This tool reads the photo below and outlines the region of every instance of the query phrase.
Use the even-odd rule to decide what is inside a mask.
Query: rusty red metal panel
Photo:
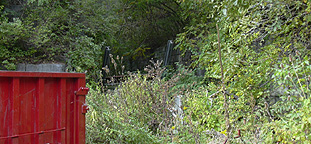
[[[0,71],[0,113],[2,114],[0,117],[0,144],[42,144],[46,143],[65,144],[85,144],[85,113],[87,109],[85,102],[85,96],[89,90],[85,86],[85,74],[77,73],[50,73],[28,72],[18,72]]]

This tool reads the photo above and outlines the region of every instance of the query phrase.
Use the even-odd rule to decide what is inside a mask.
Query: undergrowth
[[[199,77],[195,76],[194,72],[181,66],[175,71],[167,72],[165,68],[161,67],[161,61],[154,62],[145,68],[145,72],[127,73],[119,84],[114,88],[109,88],[102,83],[97,84],[89,93],[87,100],[90,110],[87,114],[87,143],[224,143],[229,140],[232,143],[307,143],[311,141],[310,130],[311,125],[310,112],[310,92],[309,88],[310,76],[310,68],[307,56],[302,57],[298,53],[294,56],[284,57],[280,66],[274,68],[274,73],[272,77],[276,87],[282,93],[274,100],[269,91],[264,91],[264,96],[253,100],[247,99],[237,93],[226,92],[229,96],[229,102],[230,122],[232,126],[231,135],[231,139],[227,140],[227,136],[224,113],[224,104],[219,85],[215,80],[205,83]],[[165,71],[167,77],[162,77]]]

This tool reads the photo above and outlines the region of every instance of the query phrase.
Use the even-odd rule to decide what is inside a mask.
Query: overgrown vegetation
[[[285,114],[296,115],[294,107],[301,109],[302,103],[309,93],[309,81],[304,81],[310,74],[309,65],[303,63],[309,63],[310,48],[310,32],[306,29],[310,29],[310,2],[304,1],[218,1],[211,2],[201,1],[192,2],[189,1],[182,3],[188,6],[195,16],[184,14],[188,17],[192,17],[194,23],[186,27],[185,32],[179,34],[177,40],[179,44],[177,47],[184,51],[189,50],[194,54],[194,61],[193,66],[205,67],[206,71],[205,77],[209,79],[216,79],[220,82],[221,74],[218,58],[216,23],[220,28],[222,56],[224,67],[226,93],[232,97],[229,104],[230,121],[232,125],[231,133],[241,130],[248,135],[257,135],[255,140],[265,141],[269,143],[274,142],[299,142],[302,138],[307,142],[307,136],[310,132],[304,131],[297,132],[303,137],[288,134],[290,130],[285,128],[287,126],[275,124],[282,122],[288,123],[293,122],[291,126],[300,124],[302,116],[293,121],[285,117]],[[221,84],[217,83],[209,83],[207,89],[213,91],[223,91]],[[282,133],[287,133],[287,135],[282,134],[275,129],[282,129]],[[293,99],[294,103],[286,105],[289,101]],[[275,103],[275,99],[282,97]],[[190,6],[195,3],[195,7]],[[205,9],[202,14],[201,9]],[[278,114],[273,112],[278,111]],[[294,93],[290,91],[297,91]]]
[[[49,62],[66,63],[69,71],[86,72],[89,85],[92,89],[87,98],[91,109],[87,116],[87,143],[225,143],[303,143],[311,143],[310,129],[311,125],[310,110],[310,46],[311,2],[304,0],[293,1],[287,0],[254,0],[250,1],[232,0],[132,0],[64,0],[60,1],[48,0],[8,1],[0,1],[0,58],[2,69],[15,69],[16,64],[22,62],[36,63]],[[154,56],[155,50],[166,43],[167,39],[175,39],[176,48],[184,54],[191,54],[190,66],[177,65],[177,69],[165,70],[158,62],[154,62],[144,70],[135,63],[145,63]],[[108,89],[103,81],[101,72],[103,67],[106,72],[111,72],[105,76],[126,75],[121,84],[112,89]],[[102,65],[105,46],[111,46],[113,54],[121,56],[113,60],[109,69]],[[206,70],[204,77],[195,76],[195,70]],[[125,70],[136,70],[138,67],[140,71],[126,74]],[[223,78],[219,59],[221,55],[223,70]],[[182,106],[175,106],[180,97]],[[122,65],[117,65],[117,61],[123,61]],[[231,126],[225,125],[226,118]],[[216,24],[219,28],[219,41]],[[228,99],[225,103],[223,93]],[[224,105],[229,106],[226,111]],[[229,118],[224,114],[229,113]]]

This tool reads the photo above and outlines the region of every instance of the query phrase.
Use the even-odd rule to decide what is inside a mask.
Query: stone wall
[[[64,64],[18,64],[17,67],[16,71],[22,71],[39,72],[65,72],[66,70],[66,65]]]

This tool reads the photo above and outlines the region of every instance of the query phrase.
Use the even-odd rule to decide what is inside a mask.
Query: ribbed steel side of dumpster
[[[85,144],[85,115],[87,108],[85,104],[85,96],[89,90],[85,86],[85,74],[77,73],[50,73],[28,72],[18,72],[0,71],[0,144]]]

